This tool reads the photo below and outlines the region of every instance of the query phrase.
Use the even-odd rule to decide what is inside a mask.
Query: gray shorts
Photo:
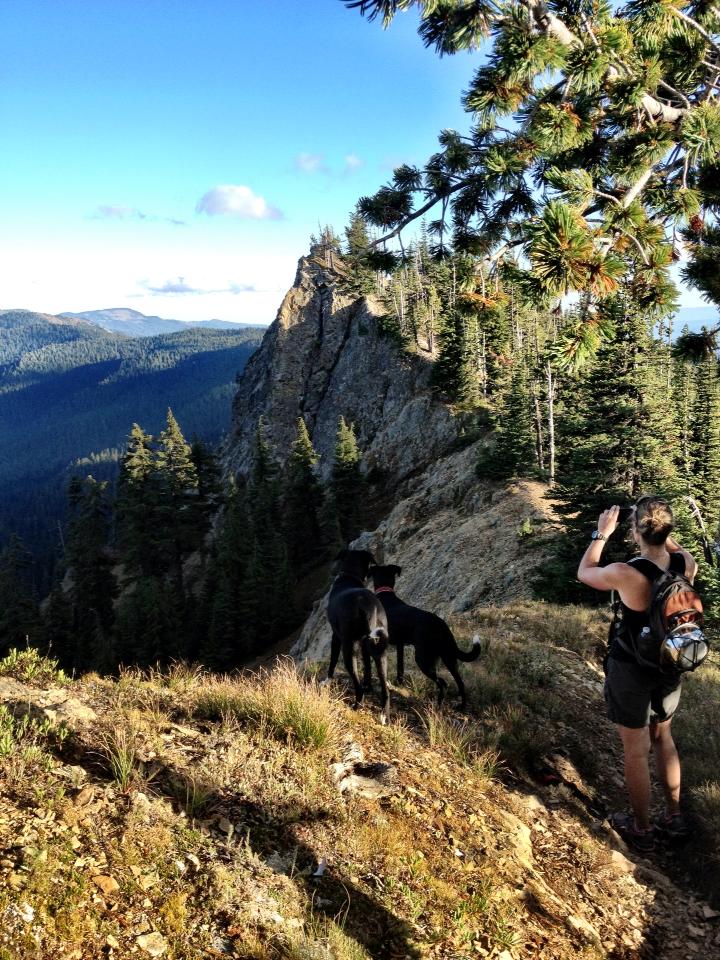
[[[681,677],[670,677],[649,671],[634,663],[610,657],[607,662],[607,672],[604,691],[608,717],[615,723],[628,728],[642,728],[647,726],[653,721],[666,721],[673,715],[678,706],[681,690]]]

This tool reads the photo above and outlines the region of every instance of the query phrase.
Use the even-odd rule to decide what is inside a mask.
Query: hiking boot
[[[679,841],[687,839],[690,835],[690,828],[688,823],[682,813],[677,813],[666,817],[656,823],[655,829],[658,835],[670,841]]]
[[[609,821],[611,826],[629,846],[642,853],[651,853],[655,847],[655,835],[652,827],[647,830],[641,830],[637,827],[634,816],[630,813],[615,813],[610,816]]]

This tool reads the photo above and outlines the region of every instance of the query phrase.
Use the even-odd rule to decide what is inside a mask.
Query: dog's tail
[[[370,641],[387,643],[389,640],[389,636],[388,631],[382,625],[374,627],[370,630],[369,635]]]
[[[468,651],[464,651],[459,647],[455,641],[457,659],[462,662],[471,662],[476,660],[480,657],[482,650],[481,641],[479,635],[475,634],[472,641],[472,648]]]

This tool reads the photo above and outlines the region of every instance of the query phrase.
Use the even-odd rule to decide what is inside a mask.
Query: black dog
[[[369,569],[375,560],[370,552],[359,550],[342,550],[335,559],[340,567],[331,589],[328,607],[328,617],[332,630],[331,655],[327,678],[332,679],[341,650],[345,667],[352,680],[356,698],[356,707],[362,702],[364,690],[370,686],[370,658],[375,661],[381,689],[381,722],[385,723],[389,712],[389,693],[387,683],[387,663],[388,623],[383,606],[374,593],[365,587]],[[364,667],[364,685],[361,685],[357,675],[355,653],[357,646],[361,650]]]
[[[386,612],[389,628],[389,642],[397,647],[398,683],[402,680],[404,669],[404,646],[411,643],[415,648],[415,661],[420,670],[438,686],[438,704],[442,703],[448,684],[436,671],[440,659],[455,680],[461,699],[460,709],[466,709],[466,691],[458,666],[458,661],[467,662],[475,661],[481,654],[480,640],[475,636],[471,651],[465,652],[459,648],[453,634],[445,621],[433,613],[408,605],[398,598],[394,591],[395,581],[402,568],[396,565],[370,567],[375,590]]]

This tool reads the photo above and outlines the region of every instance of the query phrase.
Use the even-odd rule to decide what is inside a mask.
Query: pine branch
[[[702,36],[703,36],[715,51],[720,53],[720,47],[709,32],[695,20],[678,8],[671,6],[669,9],[676,15],[698,32]]]
[[[640,194],[647,184],[655,169],[655,164],[651,164],[638,179],[632,187],[627,191],[622,200],[622,208],[627,209],[636,198]]]
[[[632,234],[623,228],[616,225],[611,228],[615,231],[620,233],[629,239],[634,243],[638,250],[645,265],[650,267],[650,262],[648,259],[647,254],[637,237]]]
[[[663,80],[659,80],[659,85],[670,92],[674,97],[680,100],[685,104],[687,108],[691,108],[691,104],[688,98],[682,92],[677,90],[669,84]]]
[[[582,46],[581,40],[554,14],[547,8],[542,0],[522,0],[539,28],[548,35],[553,37],[565,46],[570,47],[578,47]],[[641,99],[641,104],[652,120],[675,124],[689,112],[689,107],[678,108],[664,104],[646,92]],[[620,70],[614,66],[610,66],[607,75],[610,81],[620,76]]]
[[[399,236],[402,230],[415,220],[420,217],[433,207],[436,203],[461,189],[475,178],[471,176],[460,181],[449,189],[445,190],[441,193],[437,192],[432,195],[426,204],[416,210],[404,218],[393,231],[373,241],[369,246],[374,247],[389,240]]]

